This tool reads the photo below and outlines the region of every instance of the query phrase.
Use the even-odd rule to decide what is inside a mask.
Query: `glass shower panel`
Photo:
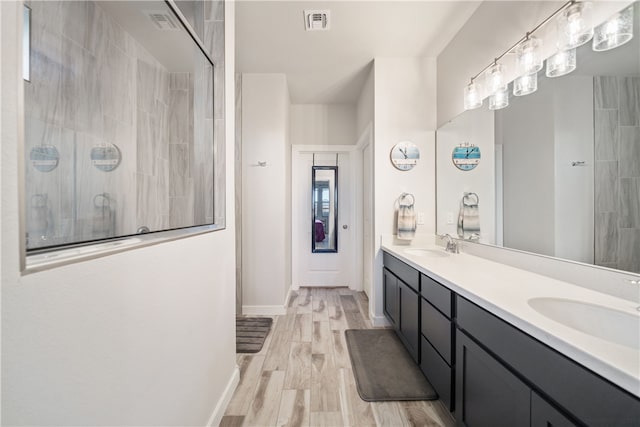
[[[26,160],[25,199],[27,249],[32,250],[132,235],[146,229],[152,232],[214,223],[214,200],[213,63],[201,49],[168,4],[160,1],[119,2],[65,1],[31,1],[31,80],[25,82],[25,156]]]

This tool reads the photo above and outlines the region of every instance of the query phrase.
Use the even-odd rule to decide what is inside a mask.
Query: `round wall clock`
[[[459,169],[463,171],[469,171],[474,169],[480,163],[481,157],[480,149],[479,147],[469,143],[463,143],[453,149],[452,156],[452,160],[455,166]]]
[[[416,145],[408,141],[398,142],[391,150],[390,158],[393,165],[398,169],[402,171],[407,171],[412,169],[416,165],[419,158],[419,150]]]

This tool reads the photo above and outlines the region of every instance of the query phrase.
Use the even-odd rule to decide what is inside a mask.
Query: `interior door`
[[[294,286],[322,286],[333,287],[344,286],[351,287],[352,268],[354,264],[352,249],[352,228],[350,223],[352,206],[352,185],[350,157],[349,153],[321,152],[299,152],[293,157],[292,181],[293,231],[292,229],[293,251],[292,257]],[[338,171],[336,203],[338,240],[337,244],[337,252],[312,252],[312,239],[317,238],[314,234],[312,225],[314,220],[312,205],[312,166],[335,166],[337,161]]]

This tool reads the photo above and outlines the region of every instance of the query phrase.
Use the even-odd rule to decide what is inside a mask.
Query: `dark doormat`
[[[392,329],[351,329],[344,332],[359,395],[364,401],[397,401],[420,400],[436,400],[438,396],[423,374]]]
[[[236,317],[236,353],[256,353],[260,351],[269,332],[272,324],[273,318],[243,317]]]

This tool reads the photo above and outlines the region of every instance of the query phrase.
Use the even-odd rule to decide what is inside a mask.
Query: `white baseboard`
[[[372,321],[372,326],[377,327],[384,327],[391,326],[391,324],[388,319],[384,316],[374,316],[370,315],[371,323]]]
[[[208,427],[217,427],[220,423],[227,407],[233,395],[240,380],[240,371],[238,366],[236,365],[229,380],[222,396],[219,400],[212,414],[211,415],[207,424]]]
[[[286,307],[283,305],[280,306],[276,305],[242,305],[242,315],[282,315],[286,314]]]

